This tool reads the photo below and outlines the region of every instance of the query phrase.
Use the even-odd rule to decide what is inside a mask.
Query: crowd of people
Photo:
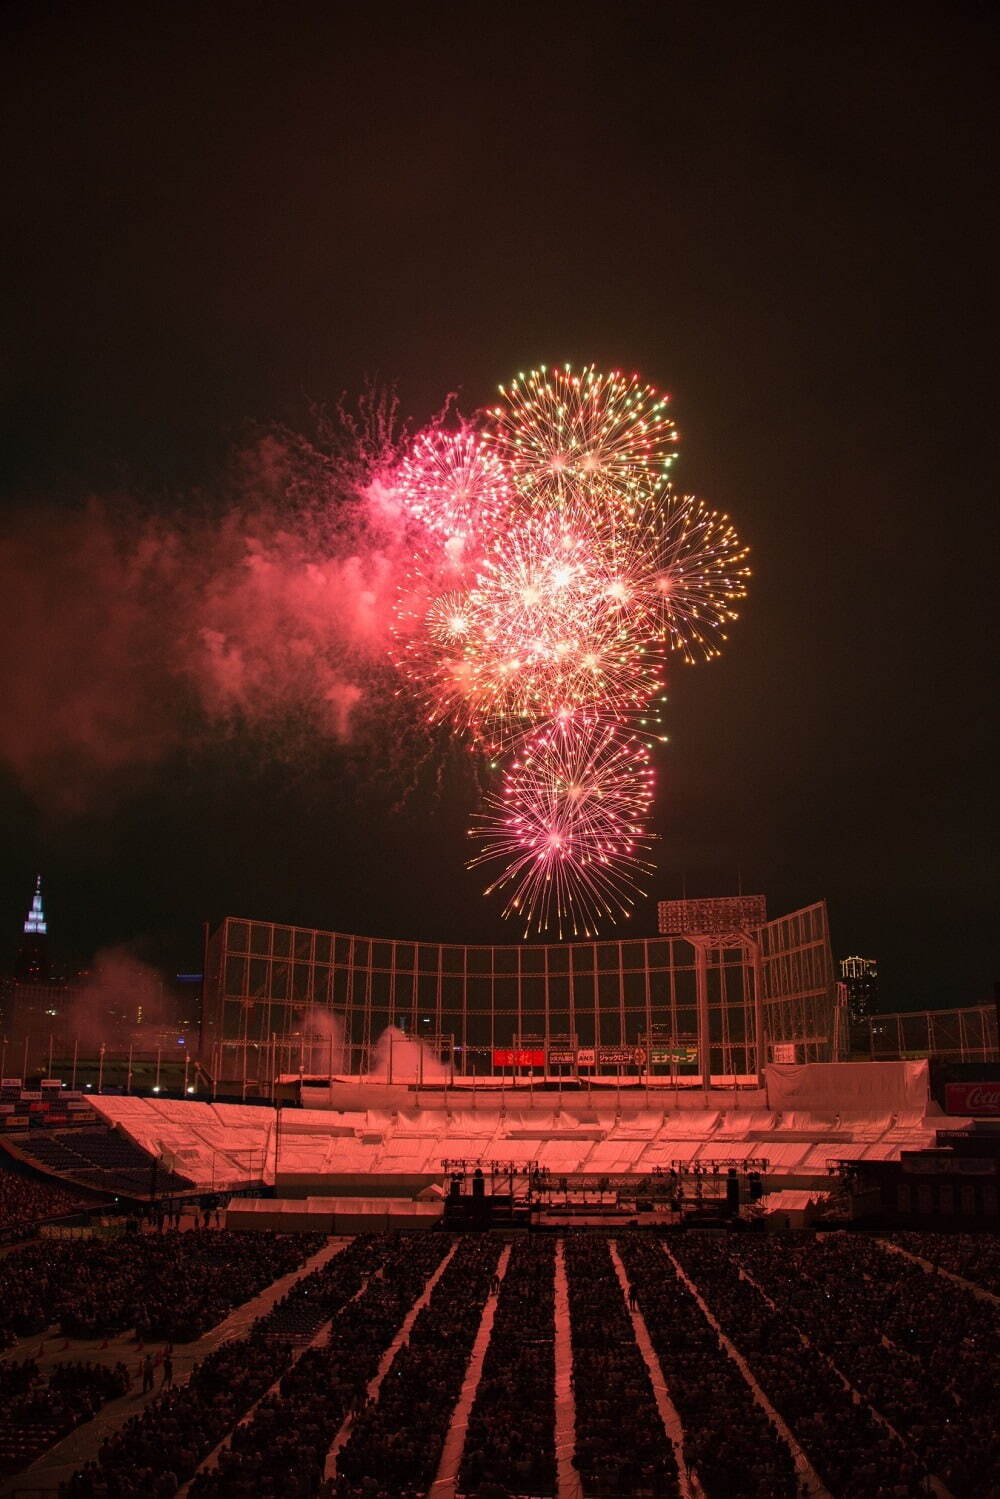
[[[28,1236],[40,1221],[74,1213],[93,1204],[94,1198],[85,1199],[82,1194],[56,1181],[49,1181],[20,1174],[9,1168],[0,1156],[0,1236],[7,1240]]]
[[[347,1442],[338,1456],[337,1476],[330,1490],[337,1499],[415,1499],[426,1494],[435,1476],[487,1300],[495,1281],[502,1245],[495,1236],[462,1238],[411,1329],[409,1340],[400,1350],[382,1382],[377,1399],[357,1411]]]
[[[959,1499],[997,1499],[1000,1494],[1000,1450],[996,1438],[996,1358],[1000,1343],[1000,1307],[884,1248],[875,1238],[851,1234],[814,1239],[790,1235],[736,1242],[733,1258],[765,1292],[780,1301],[782,1311],[892,1425],[919,1461]]]
[[[258,1335],[225,1344],[200,1363],[185,1384],[169,1387],[102,1444],[97,1455],[60,1488],[61,1499],[168,1499],[192,1476],[201,1460],[222,1440],[254,1401],[260,1398],[279,1375],[288,1357],[287,1348]]]
[[[799,1488],[788,1444],[757,1400],[722,1342],[666,1256],[659,1241],[635,1232],[618,1236],[618,1249],[683,1429],[685,1460],[707,1499],[794,1499]]]
[[[995,1295],[1000,1295],[1000,1237],[996,1233],[954,1234],[940,1232],[904,1231],[891,1235],[891,1240],[910,1253],[924,1259],[936,1267],[967,1280],[977,1287]]]
[[[12,1251],[0,1261],[0,1337],[8,1344],[14,1336],[34,1335],[56,1326],[65,1337],[98,1338],[134,1328],[140,1337],[184,1342],[199,1337],[230,1311],[282,1275],[294,1269],[324,1241],[316,1236],[253,1233],[233,1234],[200,1229],[191,1231],[128,1235],[104,1240],[38,1240]]]
[[[125,1365],[119,1361],[114,1367],[91,1362],[57,1362],[42,1369],[34,1358],[7,1361],[0,1365],[0,1476],[19,1472],[80,1424],[89,1419],[108,1401],[125,1393],[131,1383]]]
[[[793,1433],[825,1486],[840,1499],[914,1499],[927,1493],[925,1469],[909,1448],[855,1395],[824,1354],[805,1340],[789,1314],[786,1299],[774,1305],[743,1275],[729,1251],[729,1241],[683,1234],[670,1249],[698,1288],[719,1325],[745,1359],[759,1386]],[[787,1277],[786,1290],[793,1289],[792,1276]]]
[[[278,1389],[258,1406],[251,1420],[236,1429],[215,1466],[199,1474],[191,1487],[191,1499],[306,1499],[320,1492],[328,1453],[348,1414],[365,1406],[368,1385],[377,1372],[380,1359],[400,1329],[410,1309],[445,1254],[449,1245],[435,1234],[408,1239],[395,1236],[380,1241],[384,1257],[380,1265],[369,1266],[369,1275],[358,1295],[345,1303],[334,1317],[327,1337],[305,1351],[283,1376]]]
[[[1000,1499],[1000,1460],[995,1443],[995,1362],[1000,1333],[1000,1307],[868,1235],[647,1234],[571,1231],[562,1238],[514,1236],[504,1270],[501,1236],[362,1235],[307,1274],[243,1336],[221,1345],[175,1387],[172,1359],[132,1369],[134,1393],[146,1401],[62,1489],[62,1499],[170,1499],[187,1482],[194,1499],[416,1499],[432,1487],[491,1293],[498,1298],[465,1433],[456,1492],[479,1499],[553,1495],[556,1490],[556,1339],[568,1335],[575,1420],[573,1460],[587,1499],[675,1499],[681,1490],[671,1430],[703,1499],[795,1499],[801,1490],[793,1455],[796,1443],[834,1499],[915,1499],[937,1489],[960,1499]],[[94,1296],[104,1272],[112,1306],[164,1271],[157,1246],[211,1239],[227,1246],[202,1262],[197,1249],[176,1264],[176,1296],[182,1301],[190,1277],[229,1273],[232,1300],[243,1300],[326,1241],[301,1235],[292,1253],[278,1235],[191,1233],[27,1246],[0,1260],[0,1299],[15,1306],[36,1265],[44,1306],[60,1278]],[[128,1387],[123,1365],[0,1360],[0,1468],[16,1471]],[[931,1263],[989,1264],[988,1248],[966,1236],[895,1236]],[[681,1425],[666,1428],[628,1307],[640,1312]],[[556,1266],[560,1253],[565,1267],[570,1326],[556,1326]],[[410,1315],[411,1324],[377,1387],[371,1383]],[[139,1267],[122,1287],[119,1254]],[[411,1316],[435,1275],[426,1306]]]
[[[677,1464],[656,1403],[647,1365],[639,1350],[606,1237],[585,1235],[566,1239],[565,1256],[569,1303],[576,1432],[575,1462],[586,1495],[614,1499],[621,1495],[642,1495],[652,1499],[673,1499],[679,1492]]]
[[[382,1248],[369,1237],[359,1239],[321,1267],[302,1278],[281,1302],[255,1322],[247,1337],[228,1341],[195,1366],[187,1383],[166,1388],[101,1446],[97,1458],[87,1464],[60,1489],[60,1499],[168,1499],[196,1474],[197,1469],[290,1365],[296,1343],[288,1335],[285,1318],[289,1304],[300,1300],[318,1308],[321,1320],[354,1296],[367,1274],[381,1262]]]
[[[459,1491],[476,1495],[484,1486],[506,1494],[552,1495],[555,1491],[554,1345],[555,1239],[548,1238],[515,1240],[499,1291],[492,1330],[467,1430],[460,1473]]]

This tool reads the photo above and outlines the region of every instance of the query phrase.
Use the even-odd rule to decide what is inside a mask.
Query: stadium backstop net
[[[392,1038],[428,1057],[427,1081],[444,1075],[462,1082],[501,1075],[572,1078],[613,1076],[732,1085],[758,1076],[767,1061],[825,1061],[833,1058],[834,984],[826,909],[822,902],[768,921],[761,896],[660,904],[659,935],[555,944],[463,945],[380,939],[230,917],[207,939],[201,1061],[217,1086],[235,1083],[247,1094],[265,1090],[280,1075],[392,1076]]]

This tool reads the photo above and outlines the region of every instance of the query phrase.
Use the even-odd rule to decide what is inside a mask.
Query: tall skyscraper
[[[849,1016],[851,1022],[858,1022],[870,1016],[876,1010],[878,994],[878,982],[877,959],[852,956],[839,961],[841,978],[847,988]]]
[[[41,876],[38,874],[30,908],[24,921],[22,936],[17,955],[14,973],[15,981],[22,984],[48,984],[50,980],[50,962],[48,944],[47,923],[43,907],[41,889]]]

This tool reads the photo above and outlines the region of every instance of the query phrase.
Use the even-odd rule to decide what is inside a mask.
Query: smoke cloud
[[[429,1045],[418,1037],[409,1036],[401,1028],[391,1025],[381,1032],[374,1045],[368,1073],[370,1077],[403,1082],[420,1082],[435,1083],[447,1080],[449,1070],[440,1060]]]
[[[101,1044],[120,1047],[150,1028],[171,1026],[177,1019],[175,1001],[167,991],[160,975],[124,948],[104,949],[96,954],[91,975],[81,986],[72,991],[72,998],[61,1023],[66,1036],[77,1040],[83,1048],[95,1049]]]
[[[80,509],[23,512],[0,538],[0,593],[6,622],[0,652],[0,758],[27,791],[55,811],[83,810],[98,794],[126,787],[136,771],[221,732],[242,728],[279,738],[293,727],[335,743],[350,739],[388,646],[390,609],[402,544],[390,490],[378,480],[392,450],[384,411],[372,431],[340,433],[341,452],[324,452],[296,438],[268,437],[242,455],[227,498],[210,513],[145,514],[121,502],[92,502]]]
[[[300,1056],[304,1072],[316,1075],[332,1075],[350,1071],[350,1049],[346,1042],[344,1026],[340,1016],[320,1005],[308,1005],[303,1010],[299,1024]]]

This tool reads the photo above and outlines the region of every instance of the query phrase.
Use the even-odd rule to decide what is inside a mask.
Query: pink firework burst
[[[396,471],[392,484],[407,513],[443,538],[469,538],[485,534],[501,523],[509,511],[512,495],[507,472],[482,436],[470,428],[451,434],[434,427],[420,435]]]
[[[606,720],[655,723],[655,706],[663,690],[662,653],[650,648],[642,631],[633,628],[642,579],[622,581],[617,558],[608,552],[609,529],[588,509],[530,512],[517,526],[492,538],[470,589],[433,597],[418,628],[410,632],[405,667],[416,690],[427,698],[431,721],[447,720],[495,753],[547,721],[566,723],[582,714]]]
[[[570,731],[560,726],[550,727],[528,742],[506,772],[501,792],[487,797],[487,809],[469,835],[482,842],[482,849],[470,862],[470,868],[500,860],[506,866],[486,891],[506,893],[505,917],[518,917],[526,932],[555,930],[558,935],[593,935],[602,919],[614,920],[630,914],[635,897],[642,893],[638,882],[653,868],[642,856],[652,840],[644,824],[652,801],[654,774],[648,749],[638,738],[592,719],[575,723]]]

